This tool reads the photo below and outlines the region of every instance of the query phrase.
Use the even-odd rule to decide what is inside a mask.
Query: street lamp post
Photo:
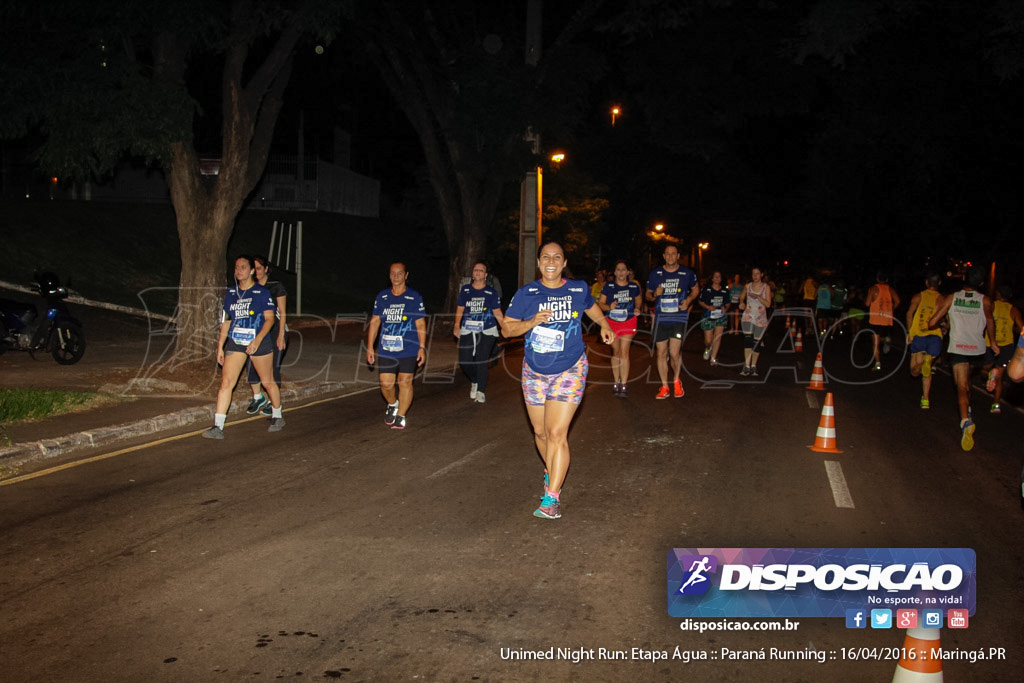
[[[615,126],[617,117],[621,112],[621,108],[617,105],[612,107],[611,112],[611,123],[613,127]]]

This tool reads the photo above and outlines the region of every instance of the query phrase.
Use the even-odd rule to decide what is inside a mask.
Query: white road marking
[[[853,509],[855,507],[844,476],[840,463],[836,461],[824,461],[826,471],[833,494],[836,507]]]
[[[453,462],[428,476],[427,479],[432,479],[443,475],[466,464],[476,457],[485,453],[491,450],[498,445],[498,441],[492,441],[476,449],[457,461]]]
[[[817,410],[819,407],[817,397],[817,393],[813,391],[805,391],[806,398],[809,408]]]

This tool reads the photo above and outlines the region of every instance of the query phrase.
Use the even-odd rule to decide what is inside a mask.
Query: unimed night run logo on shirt
[[[847,609],[898,608],[923,609],[965,608],[973,617],[976,607],[976,555],[972,549],[962,548],[675,548],[668,553],[667,580],[667,606],[669,615],[675,617],[845,617]]]

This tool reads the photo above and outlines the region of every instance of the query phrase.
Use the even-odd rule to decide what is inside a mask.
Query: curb
[[[32,462],[66,455],[80,449],[108,445],[115,442],[181,427],[205,420],[212,421],[214,416],[214,408],[210,406],[187,408],[160,416],[114,426],[97,428],[52,439],[14,444],[0,449],[0,467],[13,468]],[[344,388],[341,382],[328,382],[291,387],[282,392],[282,400],[298,400],[333,393]],[[244,410],[249,399],[240,399],[232,402],[229,410]]]

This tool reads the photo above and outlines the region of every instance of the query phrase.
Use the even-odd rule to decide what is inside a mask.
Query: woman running
[[[703,356],[704,360],[710,360],[710,366],[718,365],[717,356],[723,334],[728,323],[728,310],[731,298],[728,289],[722,286],[722,276],[720,271],[714,271],[709,285],[702,290],[698,302],[704,310],[704,315],[700,324],[704,334],[705,348]]]
[[[609,324],[615,335],[611,364],[614,382],[613,395],[623,398],[627,398],[627,386],[630,364],[629,351],[631,343],[637,332],[637,317],[640,313],[642,300],[639,284],[629,278],[630,269],[624,260],[618,260],[615,265],[612,280],[606,283],[601,293],[598,303],[602,311],[606,313]]]
[[[286,306],[287,298],[287,288],[279,281],[269,279],[270,267],[267,258],[263,256],[255,256],[253,260],[255,264],[255,281],[268,290],[275,303],[276,315],[270,337],[274,342],[272,363],[274,380],[280,391],[281,383],[281,358],[287,346]],[[258,374],[254,366],[250,361],[247,371],[247,377],[253,396],[247,409],[247,414],[254,415],[260,412],[267,416],[271,415],[271,403],[269,398],[262,392]]]
[[[488,273],[487,264],[478,261],[473,267],[471,283],[463,286],[458,296],[454,325],[454,334],[458,341],[458,354],[460,367],[471,383],[469,395],[470,399],[478,403],[485,403],[491,353],[498,337],[498,327],[504,319],[500,306],[499,294],[486,284]]]
[[[741,322],[744,339],[744,367],[740,375],[747,376],[758,376],[756,364],[758,359],[764,335],[768,324],[767,309],[772,303],[772,294],[770,286],[763,279],[763,272],[755,266],[751,273],[752,281],[746,284],[741,295],[740,308],[743,312]]]
[[[269,290],[254,281],[255,265],[251,257],[241,256],[235,260],[234,273],[236,284],[225,294],[217,351],[217,361],[222,367],[222,379],[217,398],[214,426],[202,433],[202,437],[212,439],[224,439],[223,430],[233,391],[247,359],[251,359],[261,382],[270,397],[272,410],[268,432],[280,431],[285,424],[282,414],[279,388],[273,377],[272,363],[273,340],[269,334],[275,318],[275,305]]]
[[[569,426],[583,396],[588,368],[588,363],[582,334],[581,317],[584,313],[601,327],[601,339],[609,345],[614,341],[615,335],[592,296],[586,281],[562,279],[562,272],[566,266],[565,255],[561,245],[551,242],[540,247],[538,262],[542,278],[519,288],[508,307],[502,327],[504,336],[510,338],[525,334],[525,351],[521,378],[527,413],[534,432],[535,444],[545,464],[545,489],[540,505],[532,514],[545,519],[560,518],[560,493],[569,465],[570,457],[567,437]]]

